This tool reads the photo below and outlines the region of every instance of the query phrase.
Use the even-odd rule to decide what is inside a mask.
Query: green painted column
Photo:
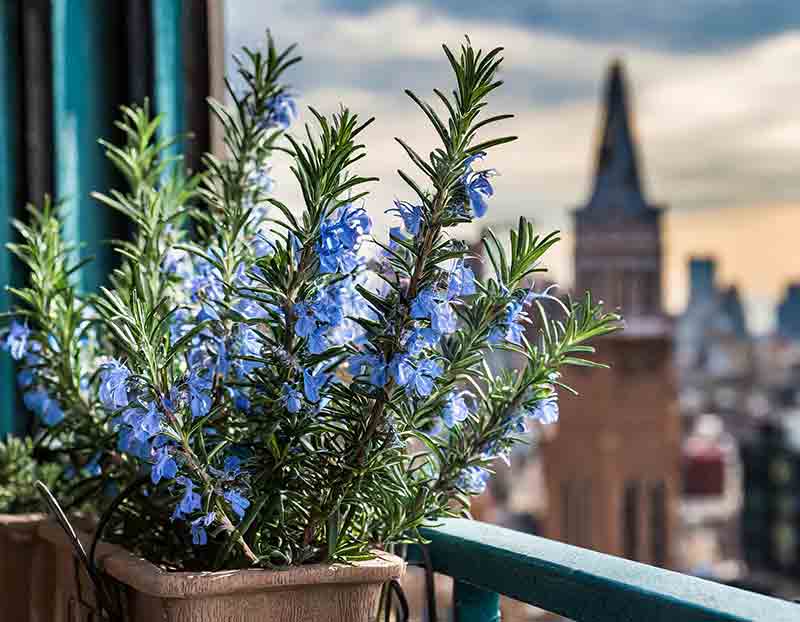
[[[95,261],[80,270],[79,283],[84,291],[93,291],[103,282],[114,261],[113,251],[107,242],[114,234],[114,214],[89,196],[93,190],[108,192],[113,178],[111,167],[96,140],[113,136],[112,120],[118,113],[118,102],[112,76],[125,70],[114,62],[125,56],[119,52],[125,41],[113,41],[109,31],[114,11],[119,9],[106,0],[52,0],[53,107],[55,176],[55,196],[65,202],[64,232],[67,239],[85,244],[78,252],[80,257],[95,256]]]
[[[162,136],[175,136],[185,132],[185,114],[183,85],[185,69],[183,59],[183,0],[152,0],[152,19],[155,111],[164,115],[160,130]],[[180,144],[174,144],[168,154],[174,156],[182,154]]]
[[[455,622],[500,622],[499,594],[481,589],[460,581],[454,581],[453,598],[454,618]]]
[[[6,0],[0,3],[0,34],[2,38],[0,45],[0,247],[0,312],[8,311],[11,301],[6,288],[12,281],[13,263],[11,254],[5,249],[5,245],[12,240],[13,232],[11,222],[16,210],[17,188],[18,112],[16,102],[16,92],[19,87],[17,77],[19,53],[18,40],[18,8],[16,2]],[[17,423],[15,419],[16,402],[15,377],[13,360],[3,351],[0,355],[0,438],[13,431]]]

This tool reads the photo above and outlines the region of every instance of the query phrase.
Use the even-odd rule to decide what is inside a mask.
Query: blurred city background
[[[782,597],[800,597],[800,263],[795,239],[800,228],[800,6],[796,0],[677,0],[642,3],[635,0],[512,0],[491,3],[460,0],[187,0],[182,2],[126,0],[112,6],[102,1],[2,0],[0,26],[5,36],[0,65],[0,219],[21,215],[21,204],[50,192],[71,202],[66,231],[100,259],[80,274],[86,288],[96,287],[114,261],[105,239],[126,233],[88,197],[117,183],[95,139],[115,136],[112,121],[120,104],[152,97],[158,110],[170,114],[166,130],[194,133],[184,152],[189,166],[197,167],[202,150],[221,150],[217,131],[209,122],[204,95],[223,97],[222,73],[233,68],[231,55],[243,45],[260,46],[268,28],[282,46],[296,41],[305,60],[289,75],[305,121],[307,104],[327,113],[342,105],[377,121],[364,135],[368,153],[359,172],[381,178],[366,203],[379,237],[389,228],[392,200],[410,198],[395,169],[409,166],[395,135],[424,152],[435,144],[435,135],[404,89],[429,97],[433,88],[450,89],[454,81],[440,45],[458,46],[465,34],[480,47],[505,46],[504,86],[492,100],[492,113],[515,113],[503,129],[520,140],[495,150],[486,164],[498,170],[487,216],[461,233],[478,252],[482,227],[502,233],[524,215],[544,233],[559,229],[563,240],[546,258],[548,270],[536,289],[557,283],[559,296],[591,290],[626,317],[626,331],[600,341],[597,359],[612,364],[611,371],[576,370],[566,380],[583,395],[579,400],[561,392],[561,423],[531,430],[531,444],[513,455],[510,469],[499,463],[489,489],[473,506],[474,517],[546,537]],[[25,427],[17,397],[0,393],[0,433]],[[277,158],[273,168],[278,198],[297,205],[297,192],[285,159]],[[504,620],[523,621],[544,614],[507,600]],[[19,269],[4,258],[0,265],[2,284],[20,282]],[[407,585],[418,620],[425,620],[419,583]],[[13,387],[13,369],[0,361],[0,380]],[[448,603],[444,581],[439,606]]]

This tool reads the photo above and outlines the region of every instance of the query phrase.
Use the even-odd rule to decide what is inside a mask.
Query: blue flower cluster
[[[7,334],[0,347],[9,353],[14,360],[23,361],[23,367],[17,377],[18,384],[24,390],[23,397],[23,402],[28,409],[38,416],[43,423],[48,426],[55,426],[64,419],[65,414],[60,404],[41,383],[38,369],[43,365],[44,361],[41,355],[41,343],[32,339],[31,331],[27,324],[13,320]]]
[[[282,403],[290,413],[296,414],[302,410],[304,404],[304,400],[312,406],[314,411],[317,412],[325,406],[328,400],[321,392],[331,381],[333,377],[319,367],[314,372],[308,369],[302,370],[302,392],[296,387],[286,383],[282,386]]]
[[[362,239],[371,229],[371,221],[363,207],[356,208],[350,205],[344,205],[335,214],[321,222],[319,237],[316,248],[322,273],[337,273],[348,274],[357,269],[361,261],[358,254]]]
[[[489,336],[489,342],[495,345],[504,341],[520,345],[525,329],[524,324],[530,323],[530,318],[525,310],[535,300],[543,299],[558,300],[549,292],[557,286],[552,284],[544,291],[538,294],[532,286],[528,291],[520,290],[515,293],[511,301],[506,304],[504,317],[492,329]]]
[[[2,343],[2,349],[10,353],[13,359],[19,361],[24,357],[28,349],[28,343],[31,332],[27,325],[14,320],[10,326],[8,333],[5,339]]]
[[[320,290],[308,300],[294,304],[294,312],[296,317],[295,332],[298,336],[307,339],[308,349],[311,354],[318,354],[333,346],[351,343],[357,344],[362,340],[364,332],[355,319],[362,318],[370,318],[373,313],[361,294],[357,291],[356,286],[363,284],[365,272],[359,271],[336,281]],[[359,261],[359,266],[363,266],[363,256]]]
[[[479,218],[484,216],[488,209],[487,198],[493,196],[494,190],[489,180],[490,177],[496,175],[495,169],[491,169],[480,171],[474,171],[472,166],[475,161],[484,158],[486,154],[483,151],[468,158],[465,162],[465,169],[462,179],[467,198],[467,204],[468,214]]]
[[[456,486],[466,493],[474,495],[481,494],[485,491],[491,474],[484,468],[477,466],[470,466],[463,470],[456,481]]]
[[[296,102],[292,96],[286,93],[279,93],[267,101],[265,106],[264,113],[258,121],[258,125],[261,129],[268,130],[272,129],[287,130],[293,123],[298,115],[298,111]]]
[[[423,212],[421,206],[411,204],[405,201],[394,200],[395,207],[386,211],[386,213],[396,213],[402,220],[406,231],[412,236],[418,236],[422,224],[423,216]]]
[[[160,399],[145,399],[143,392],[136,390],[130,370],[123,364],[117,361],[111,361],[101,370],[99,395],[104,408],[111,412],[121,412],[114,422],[119,431],[118,449],[131,454],[150,464],[150,474],[153,485],[165,480],[173,480],[184,489],[173,513],[173,519],[186,520],[201,508],[202,500],[191,478],[179,474],[179,464],[174,444],[163,432],[164,420],[164,410],[181,408],[185,402],[188,406],[193,418],[205,416],[211,408],[211,379],[194,367],[180,390],[173,390],[168,397]],[[242,518],[250,503],[241,488],[229,488],[230,484],[243,475],[240,458],[234,456],[227,456],[222,471],[209,466],[209,473],[228,489],[220,490],[220,494],[229,504],[233,513]],[[193,543],[201,545],[207,543],[206,528],[213,523],[215,514],[210,512],[190,521]]]

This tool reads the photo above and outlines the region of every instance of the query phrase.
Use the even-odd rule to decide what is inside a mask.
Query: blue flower
[[[47,426],[54,426],[61,422],[64,418],[65,414],[58,402],[54,399],[50,399],[47,404],[42,413],[40,413],[43,421]]]
[[[476,292],[475,283],[475,275],[471,268],[465,264],[463,260],[459,260],[456,264],[450,274],[448,284],[447,299],[451,300],[455,297],[472,295]]]
[[[249,410],[251,406],[251,403],[248,395],[245,390],[233,389],[232,392],[234,399],[234,404],[236,408],[240,411],[245,412]]]
[[[346,205],[339,210],[338,215],[321,222],[319,238],[316,245],[321,273],[349,273],[359,266],[357,251],[360,245],[361,238],[371,230],[371,222],[364,209]]]
[[[201,313],[198,319],[202,320],[207,319],[218,320],[219,316],[213,304],[224,299],[224,284],[219,270],[207,261],[201,260],[195,265],[195,274],[189,284],[192,301],[202,303]]]
[[[429,396],[434,389],[434,380],[444,373],[441,364],[434,359],[422,359],[414,363],[408,355],[399,354],[394,357],[390,366],[390,371],[397,384],[406,387],[406,392],[411,396],[415,391],[420,396]]]
[[[24,393],[23,398],[23,402],[27,408],[39,416],[42,421],[48,426],[52,426],[61,422],[64,417],[64,412],[61,408],[57,400],[51,398],[44,388],[38,388]]]
[[[459,475],[456,485],[466,493],[475,495],[483,493],[485,491],[490,475],[486,469],[476,466],[471,466],[464,469]]]
[[[27,325],[14,320],[11,325],[8,333],[2,347],[6,351],[8,351],[14,360],[21,360],[25,355],[27,351],[29,337],[31,332]]]
[[[551,424],[557,422],[559,418],[559,408],[557,398],[557,393],[553,394],[538,401],[533,409],[528,412],[529,416],[538,421],[544,424]]]
[[[142,447],[148,447],[144,457],[149,459],[149,440],[160,433],[161,421],[161,415],[157,410],[155,402],[149,402],[142,407],[136,406],[126,409],[121,416],[115,419],[114,423],[122,428],[120,442],[126,447],[125,451],[134,451],[138,456],[143,451]]]
[[[147,410],[142,413],[137,426],[134,431],[137,433],[140,440],[147,440],[159,434],[161,427],[161,413],[157,410],[155,402],[151,402],[147,404]]]
[[[387,213],[396,212],[402,218],[406,231],[414,237],[419,233],[422,221],[422,208],[411,204],[405,201],[394,200],[395,208],[386,211]]]
[[[316,403],[320,401],[320,391],[326,384],[330,376],[322,372],[321,370],[314,373],[312,373],[307,369],[303,371],[303,389],[305,397],[312,403]]]
[[[257,302],[251,299],[241,299],[234,304],[234,308],[245,320],[262,319],[267,317],[268,315],[265,309]]]
[[[155,451],[154,460],[151,470],[151,479],[154,484],[158,484],[162,478],[173,479],[177,474],[177,464],[171,454],[168,446],[164,445]]]
[[[240,357],[251,357],[256,358],[261,356],[261,341],[256,331],[251,328],[246,324],[239,324],[234,343],[237,353],[237,357],[233,363],[236,374],[240,378],[263,366],[263,362]]]
[[[233,456],[227,456],[224,461],[223,467],[226,479],[232,479],[236,478],[239,474],[241,469],[241,460],[239,457],[231,455]]]
[[[399,386],[407,386],[415,370],[410,356],[404,353],[399,353],[394,355],[389,366],[389,371],[392,377]]]
[[[284,383],[282,390],[282,401],[284,402],[287,409],[290,413],[298,413],[302,407],[302,394],[296,389],[291,386],[287,383]]]
[[[202,374],[202,376],[193,368],[188,379],[187,384],[190,409],[193,419],[206,416],[210,410],[212,402],[210,392],[212,385],[211,379]]]
[[[389,234],[389,249],[393,250],[397,250],[400,246],[399,241],[406,241],[408,238],[403,233],[400,227],[391,227]],[[383,254],[386,256],[390,255],[387,251],[383,250]]]
[[[470,411],[465,399],[465,397],[471,395],[465,391],[459,392],[452,392],[448,395],[446,404],[443,410],[442,418],[445,425],[449,428],[453,428],[456,424],[465,420],[469,415]]]
[[[44,406],[49,397],[48,393],[42,388],[38,388],[34,390],[26,392],[23,396],[23,402],[28,409],[37,414],[43,411]]]
[[[32,386],[36,378],[34,373],[31,369],[24,368],[17,374],[17,380],[18,384],[21,388],[26,389]]]
[[[519,294],[506,305],[504,318],[495,326],[492,329],[489,336],[489,343],[496,344],[503,340],[511,343],[520,344],[525,330],[523,324],[530,321],[528,315],[524,310],[534,298],[542,296],[530,290],[522,297]]]
[[[301,337],[309,337],[317,327],[317,317],[313,306],[304,302],[300,302],[294,305],[294,312],[297,318],[295,325],[295,333]]]
[[[287,130],[298,116],[297,106],[293,97],[286,93],[280,93],[267,100],[263,118],[258,121],[258,126],[263,130],[274,129]]]
[[[251,171],[248,177],[248,183],[255,187],[256,198],[271,193],[274,185],[274,179],[270,176],[271,169],[269,165],[266,165]],[[262,217],[266,216],[266,212],[261,212],[260,216]]]
[[[190,524],[193,544],[202,546],[207,544],[207,535],[206,528],[212,524],[215,518],[215,512],[211,512],[194,520]]]
[[[425,327],[421,328],[416,328],[411,331],[405,343],[405,349],[409,354],[414,356],[419,355],[425,348],[432,348],[436,346],[441,338],[441,334],[432,328]]]
[[[467,205],[471,213],[476,217],[480,217],[484,216],[488,208],[486,199],[494,194],[494,190],[488,178],[496,174],[493,169],[482,171],[473,171],[472,164],[475,160],[484,158],[485,153],[481,152],[470,157],[464,162],[465,169],[462,179],[467,197]]]
[[[129,401],[128,396],[128,380],[131,374],[130,370],[125,365],[113,360],[104,366],[100,376],[99,397],[104,407],[109,410],[116,410],[128,405]]]
[[[418,362],[410,380],[409,386],[412,386],[420,396],[428,396],[433,391],[435,379],[441,376],[443,372],[441,364],[436,359],[423,359]]]
[[[260,258],[272,255],[275,251],[275,245],[261,233],[258,233],[250,242],[250,246],[256,258]]]
[[[100,460],[102,457],[102,452],[96,452],[85,466],[84,468],[89,475],[95,477],[99,476],[102,472],[102,469],[100,465]]]
[[[176,482],[184,487],[183,496],[173,512],[173,519],[182,519],[187,515],[201,508],[201,496],[194,491],[194,484],[192,480],[185,476],[181,476],[176,479]]]
[[[246,509],[250,506],[250,501],[245,498],[239,490],[231,490],[224,493],[224,498],[229,502],[234,513],[238,516],[240,520],[244,517]]]
[[[191,278],[193,270],[190,257],[187,251],[175,248],[170,248],[165,254],[162,263],[162,269],[164,273],[174,275],[184,280]]]
[[[421,291],[411,303],[411,317],[415,319],[430,319],[431,326],[438,334],[449,334],[455,331],[457,324],[457,318],[449,300],[443,298],[434,292],[433,288],[428,287]]]
[[[387,366],[383,357],[376,354],[360,354],[354,356],[349,359],[349,370],[352,375],[357,376],[362,374],[366,368],[369,372],[369,383],[376,387],[383,387],[387,381]]]

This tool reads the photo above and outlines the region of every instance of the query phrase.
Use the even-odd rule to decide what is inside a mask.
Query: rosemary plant
[[[457,84],[450,95],[435,89],[436,107],[407,90],[441,143],[426,157],[398,138],[414,172],[398,171],[410,193],[388,210],[401,221],[385,241],[371,236],[371,221],[364,207],[373,178],[360,175],[356,166],[366,153],[360,138],[371,123],[344,107],[328,118],[313,110],[302,134],[287,133],[298,112],[282,76],[298,59],[291,48],[279,53],[270,37],[265,51],[246,50],[238,65],[241,90],[228,83],[232,107],[211,101],[211,108],[224,129],[229,158],[206,157],[204,172],[187,176],[163,152],[173,139],[156,139],[159,121],[145,108],[124,108],[125,146],[106,145],[108,155],[129,181],[129,190],[96,197],[132,220],[133,239],[116,244],[124,260],[108,287],[92,299],[102,337],[92,355],[100,371],[82,384],[75,337],[83,320],[73,294],[60,293],[64,310],[45,323],[46,311],[33,299],[24,299],[44,350],[48,334],[61,341],[47,355],[65,366],[45,388],[58,398],[60,416],[95,426],[98,450],[112,457],[126,485],[106,535],[170,567],[209,569],[246,566],[279,567],[328,560],[353,561],[370,557],[372,549],[420,539],[418,528],[444,516],[468,513],[470,496],[483,492],[494,460],[507,458],[513,444],[524,440],[528,422],[553,423],[558,417],[558,390],[564,365],[600,366],[584,357],[595,351],[588,341],[619,328],[619,317],[605,312],[587,295],[576,303],[533,288],[543,255],[559,240],[556,234],[540,235],[522,218],[506,245],[490,233],[484,241],[487,275],[474,274],[480,262],[454,228],[484,216],[489,207],[494,171],[477,168],[488,151],[515,139],[487,134],[511,114],[487,115],[488,98],[500,85],[501,48],[484,53],[466,42],[456,54],[443,47]],[[276,148],[289,153],[303,205],[285,205],[271,196],[270,160]],[[524,362],[520,369],[496,370],[485,362],[491,349],[509,350]],[[33,351],[20,344],[20,324],[13,324],[6,343],[12,354]]]

